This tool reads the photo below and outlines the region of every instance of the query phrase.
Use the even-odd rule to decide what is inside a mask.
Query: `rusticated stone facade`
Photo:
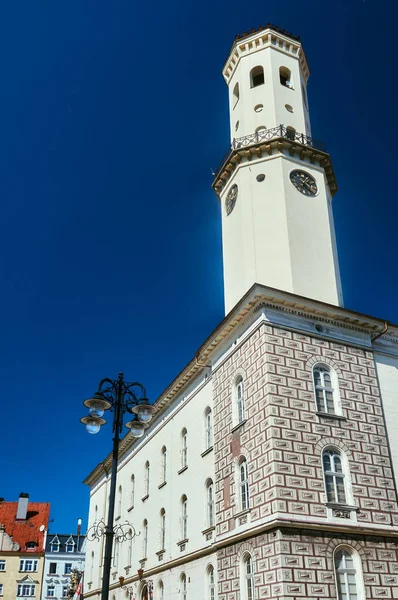
[[[333,561],[333,551],[340,546],[348,546],[356,550],[361,559],[365,594],[367,600],[374,600],[398,598],[398,559],[396,542],[388,539],[355,535],[337,536],[333,534],[289,529],[281,529],[253,537],[248,541],[232,545],[222,549],[218,554],[219,600],[239,600],[239,591],[242,585],[240,570],[241,560],[245,553],[250,553],[253,558],[255,590],[259,599],[291,599],[296,598],[316,600],[337,598]]]

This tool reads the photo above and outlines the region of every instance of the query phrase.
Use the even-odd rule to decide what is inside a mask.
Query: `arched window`
[[[264,70],[262,66],[255,66],[250,72],[250,84],[251,88],[253,88],[261,85],[264,84],[265,79],[264,78]]]
[[[291,72],[288,68],[284,67],[280,67],[279,71],[280,81],[281,85],[286,86],[284,87],[292,88],[291,79]]]
[[[251,555],[247,553],[244,555],[242,563],[243,571],[242,575],[243,583],[243,594],[244,600],[254,600],[254,579],[253,564]]]
[[[336,414],[336,407],[334,395],[334,389],[332,383],[332,373],[328,367],[321,365],[315,365],[313,369],[313,374],[314,386],[317,410],[319,412],[327,414]]]
[[[214,567],[210,564],[207,569],[207,600],[215,600],[215,586]]]
[[[233,108],[234,108],[239,100],[239,83],[237,82],[234,87],[233,90]]]
[[[240,503],[240,507],[242,511],[249,509],[250,505],[249,493],[248,468],[246,458],[242,457],[239,462],[239,481]]]
[[[134,473],[132,476],[131,474],[130,489],[130,506],[133,507],[134,507],[135,497],[135,478]]]
[[[294,141],[296,136],[296,129],[291,126],[287,126],[286,131],[286,138],[287,138],[292,141]]]
[[[166,529],[166,514],[164,508],[162,508],[160,512],[160,549],[163,550],[165,549]]]
[[[210,408],[211,407],[207,407],[205,413],[205,449],[210,449],[213,445],[213,431],[212,412]]]
[[[338,600],[358,600],[362,597],[360,593],[362,587],[361,582],[361,569],[359,556],[350,548],[338,548],[334,555],[334,562],[336,575],[338,595]]]
[[[166,482],[167,470],[167,450],[165,446],[163,446],[161,453],[161,483],[165,483]]]
[[[185,573],[182,573],[180,577],[180,600],[187,600],[187,584],[186,577]]]
[[[94,560],[94,552],[92,552],[91,555],[90,572],[90,577],[89,582],[93,582],[93,578]]]
[[[164,586],[163,581],[159,581],[158,586],[158,596],[159,600],[164,600]]]
[[[117,517],[119,517],[120,519],[122,512],[122,486],[119,486],[118,490],[118,494],[117,513]]]
[[[143,525],[143,558],[147,558],[148,546],[148,521],[145,519],[144,518]]]
[[[188,528],[187,530],[188,524],[187,502],[187,498],[184,494],[181,499],[181,535],[183,540],[187,539],[188,535]]]
[[[132,529],[129,529],[127,537],[128,546],[127,547],[127,566],[131,566],[132,564],[132,560],[133,540],[133,534]]]
[[[212,480],[208,479],[206,483],[206,488],[207,510],[207,527],[214,527],[215,523],[215,513],[214,490],[214,485]]]
[[[144,496],[148,496],[149,494],[150,474],[150,464],[148,460],[145,465],[145,472],[144,479],[145,491]]]
[[[235,385],[236,405],[237,423],[239,424],[245,420],[245,409],[244,388],[244,384],[243,379],[241,376],[237,378]]]
[[[114,540],[114,555],[113,566],[117,568],[119,563],[119,556],[120,548],[120,544],[116,538]]]
[[[324,450],[322,458],[327,500],[328,502],[335,503],[346,504],[345,475],[343,471],[341,456],[337,450],[332,449]]]
[[[187,460],[188,456],[187,437],[187,432],[186,428],[184,428],[181,433],[181,464],[182,468],[184,468],[188,466],[188,462]]]

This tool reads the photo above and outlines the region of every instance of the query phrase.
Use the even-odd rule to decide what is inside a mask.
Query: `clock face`
[[[235,183],[229,190],[225,201],[225,207],[227,216],[231,213],[234,208],[237,199],[238,193],[238,187]]]
[[[307,196],[315,196],[318,191],[317,185],[315,179],[309,174],[303,171],[299,170],[293,170],[290,174],[290,179],[292,183],[298,191]]]

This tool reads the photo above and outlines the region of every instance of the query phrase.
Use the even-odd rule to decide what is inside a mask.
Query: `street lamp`
[[[106,422],[103,416],[106,409],[114,412],[112,430],[114,434],[113,443],[111,478],[111,483],[107,524],[105,530],[105,548],[101,600],[108,600],[113,540],[115,533],[113,528],[116,486],[117,468],[120,437],[123,430],[123,415],[127,412],[133,414],[133,419],[124,425],[130,430],[133,437],[142,437],[151,420],[154,409],[149,403],[144,386],[138,382],[125,382],[123,373],[119,373],[117,381],[106,378],[100,381],[97,392],[83,403],[89,410],[89,415],[80,419],[90,434],[96,434]]]

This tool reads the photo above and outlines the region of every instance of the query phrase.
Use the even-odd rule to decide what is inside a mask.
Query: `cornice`
[[[213,182],[212,186],[218,197],[239,165],[245,165],[254,160],[279,154],[298,158],[302,161],[306,160],[315,165],[321,167],[324,171],[331,194],[334,196],[338,189],[337,183],[330,155],[327,153],[284,137],[278,137],[242,148],[232,149],[217,174]]]
[[[340,307],[261,285],[254,284],[235,307],[230,312],[199,348],[194,357],[159,397],[154,404],[155,411],[153,422],[154,424],[161,414],[187,385],[207,367],[212,366],[212,362],[219,353],[221,345],[231,338],[232,334],[238,330],[246,320],[265,307],[308,319],[316,319],[338,327],[364,333],[372,337],[385,330],[385,321]],[[84,481],[87,485],[91,486],[100,478],[103,473],[109,474],[112,457],[110,453],[105,460],[97,465]],[[127,450],[134,446],[138,441],[128,433],[120,442],[119,458],[123,457]],[[146,431],[151,432],[151,427]]]
[[[261,50],[265,48],[272,48],[299,60],[301,69],[305,82],[307,82],[310,72],[305,54],[301,42],[296,39],[275,29],[270,26],[247,34],[236,38],[232,46],[225,63],[222,72],[224,79],[228,85],[235,72],[240,60],[247,55]]]

